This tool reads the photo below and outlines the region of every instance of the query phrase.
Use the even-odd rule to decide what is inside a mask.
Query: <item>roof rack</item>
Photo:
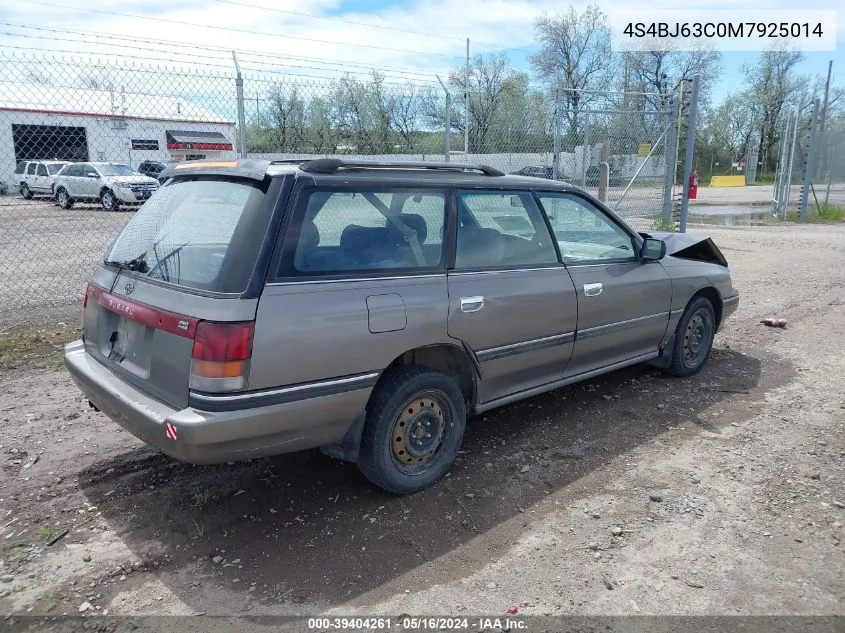
[[[490,166],[464,163],[413,161],[386,161],[364,160],[347,160],[336,158],[322,158],[304,162],[300,168],[304,171],[312,173],[334,173],[342,169],[416,169],[438,171],[459,171],[463,172],[470,171],[480,172],[487,176],[505,176],[504,172]]]

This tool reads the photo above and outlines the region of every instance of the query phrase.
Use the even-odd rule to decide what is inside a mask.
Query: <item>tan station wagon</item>
[[[92,276],[84,296],[83,339],[66,346],[66,367],[92,404],[137,437],[178,459],[195,463],[216,463],[321,447],[328,455],[356,462],[365,476],[388,492],[411,493],[434,483],[450,469],[461,444],[467,416],[633,364],[651,362],[680,377],[695,374],[707,359],[716,331],[739,303],[725,259],[710,239],[682,234],[639,234],[582,189],[550,180],[504,174],[487,166],[447,163],[383,163],[329,158],[309,161],[197,161],[170,166],[162,176],[168,179],[127,225]]]

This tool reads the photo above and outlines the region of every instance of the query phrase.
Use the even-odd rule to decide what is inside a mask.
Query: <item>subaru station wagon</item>
[[[167,167],[167,181],[128,223],[93,274],[84,294],[82,339],[66,346],[65,361],[73,378],[93,406],[145,442],[178,459],[203,465],[320,447],[327,455],[357,463],[365,477],[389,493],[412,493],[433,484],[449,470],[459,450],[468,416],[636,363],[650,362],[679,377],[697,373],[707,359],[717,330],[739,304],[726,260],[711,240],[683,234],[638,234],[594,197],[566,183],[512,175],[484,166],[451,163],[354,161],[328,158],[305,161],[193,161]]]

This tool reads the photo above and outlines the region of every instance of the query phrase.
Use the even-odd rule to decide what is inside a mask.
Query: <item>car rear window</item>
[[[230,180],[197,179],[176,181],[160,189],[142,206],[117,239],[105,259],[106,263],[129,265],[137,274],[178,286],[223,293],[239,293],[244,291],[257,258],[263,236],[267,229],[272,209],[265,205],[265,190],[258,183]]]

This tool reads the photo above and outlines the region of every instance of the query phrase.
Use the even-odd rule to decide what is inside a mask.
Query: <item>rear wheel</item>
[[[101,203],[103,210],[108,211],[118,211],[120,204],[120,202],[115,195],[111,190],[105,189],[101,194]]]
[[[73,205],[73,201],[66,189],[61,187],[57,190],[56,197],[57,202],[62,209],[71,209]]]
[[[711,351],[714,339],[716,327],[715,311],[711,302],[706,297],[696,297],[687,306],[676,329],[673,346],[671,365],[665,370],[670,374],[681,377],[694,375],[699,372],[705,363]]]
[[[21,196],[25,199],[30,201],[33,197],[33,193],[26,184],[22,184],[20,190]]]
[[[400,494],[408,494],[424,489],[438,480],[452,467],[463,438],[466,416],[463,397],[456,383],[444,374],[422,366],[412,365],[391,370],[382,380],[373,395],[368,408],[358,464],[361,471],[374,484],[389,492]]]

